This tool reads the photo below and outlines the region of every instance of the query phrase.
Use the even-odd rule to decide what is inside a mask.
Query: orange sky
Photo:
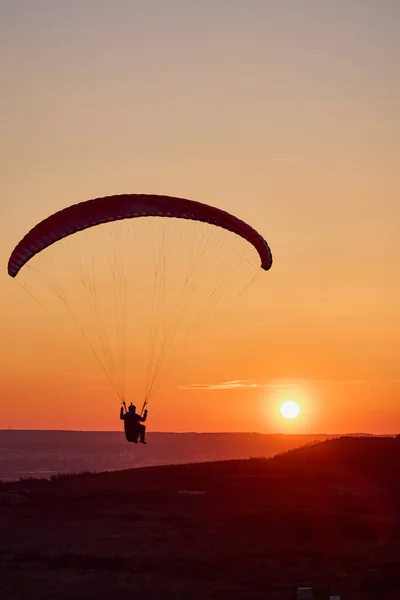
[[[253,224],[270,243],[275,262],[270,272],[262,273],[243,299],[203,341],[189,343],[184,357],[149,407],[152,430],[196,431],[397,432],[400,426],[400,241],[399,160],[400,154],[399,5],[366,1],[300,4],[296,2],[206,1],[190,7],[185,1],[133,3],[100,1],[67,3],[9,3],[0,8],[1,68],[1,218],[0,257],[4,272],[0,280],[0,428],[118,429],[119,402],[99,369],[76,348],[80,341],[63,321],[44,313],[5,271],[9,254],[21,237],[38,221],[69,204],[104,195],[130,192],[178,195],[218,206]],[[298,420],[288,423],[278,417],[277,406],[285,397],[298,398],[303,410]]]

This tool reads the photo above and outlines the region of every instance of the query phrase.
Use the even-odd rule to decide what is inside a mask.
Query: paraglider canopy
[[[150,194],[122,194],[93,199],[69,206],[46,218],[31,229],[16,246],[8,260],[8,274],[14,278],[23,270],[19,278],[27,292],[42,305],[42,289],[38,295],[37,286],[42,284],[51,297],[81,334],[86,346],[101,368],[121,401],[132,398],[146,406],[150,397],[182,358],[191,354],[183,351],[196,330],[205,333],[204,326],[208,318],[215,323],[209,327],[211,334],[220,335],[220,321],[214,310],[224,297],[231,300],[221,315],[229,319],[236,309],[240,319],[244,317],[232,302],[239,298],[255,279],[260,270],[268,271],[272,264],[271,251],[265,239],[247,223],[221,209],[188,199]],[[54,328],[55,336],[62,323],[60,318]],[[26,284],[30,274],[33,281]]]
[[[217,208],[198,202],[180,198],[166,196],[139,194],[124,194],[94,199],[79,203],[64,209],[52,215],[35,226],[18,244],[11,255],[8,265],[8,272],[11,277],[15,277],[23,266],[36,254],[61,239],[88,228],[105,223],[123,219],[142,217],[154,217],[179,218],[205,222],[230,231],[242,237],[254,246],[260,256],[262,269],[267,270],[272,266],[272,255],[266,240],[248,224],[227,212]]]

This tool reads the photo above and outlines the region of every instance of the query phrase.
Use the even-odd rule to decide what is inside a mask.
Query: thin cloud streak
[[[366,380],[361,379],[349,380],[315,380],[311,380],[287,383],[271,382],[257,382],[249,380],[234,380],[225,382],[209,384],[205,383],[199,383],[179,386],[180,389],[204,391],[205,390],[221,390],[244,389],[291,388],[298,386],[305,385],[360,385],[371,384],[394,383],[400,383],[400,379],[393,379],[389,380],[375,379]]]

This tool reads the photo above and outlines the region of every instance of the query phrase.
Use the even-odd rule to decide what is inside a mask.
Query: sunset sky
[[[260,274],[243,299],[204,342],[187,343],[186,358],[149,405],[149,431],[237,431],[327,433],[352,432],[392,433],[400,430],[400,76],[400,3],[390,0],[318,0],[205,0],[196,3],[185,0],[84,0],[56,1],[4,0],[0,5],[0,103],[1,261],[0,294],[0,428],[118,430],[119,400],[96,365],[76,350],[72,333],[60,319],[42,312],[17,279],[7,276],[7,262],[12,249],[27,231],[46,216],[70,204],[109,194],[148,193],[179,196],[215,205],[250,223],[267,239],[275,259],[271,271]],[[284,400],[296,400],[302,409],[298,418],[285,422],[278,409]]]

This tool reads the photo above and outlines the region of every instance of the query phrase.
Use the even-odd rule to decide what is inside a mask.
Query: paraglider
[[[194,201],[167,196],[127,194],[94,199],[76,204],[62,210],[52,215],[35,226],[19,243],[11,254],[8,264],[8,272],[11,277],[15,277],[23,266],[36,254],[59,240],[82,230],[105,223],[123,219],[142,217],[159,217],[188,219],[208,223],[215,226],[223,228],[242,237],[255,247],[261,259],[261,269],[268,270],[272,265],[272,254],[266,241],[249,225],[232,215],[220,209]]]
[[[138,443],[138,438],[140,438],[140,443],[146,444],[145,437],[146,428],[143,424],[147,417],[148,412],[145,408],[143,416],[139,415],[136,411],[136,407],[131,402],[127,410],[125,401],[123,402],[120,411],[120,419],[124,421],[124,428],[127,441],[135,443]]]
[[[212,206],[183,198],[146,194],[121,194],[81,202],[58,211],[37,224],[18,243],[8,260],[8,274],[14,278],[22,271],[32,269],[34,285],[40,280],[61,302],[123,404],[128,399],[127,384],[134,386],[136,396],[143,394],[142,412],[121,409],[120,418],[124,421],[126,440],[145,443],[146,405],[181,354],[187,341],[213,311],[225,290],[237,297],[255,280],[258,270],[268,271],[272,265],[271,251],[265,239],[248,224],[228,212]],[[99,243],[91,242],[90,232],[102,234]],[[133,379],[136,375],[141,377],[142,393]],[[111,272],[109,281],[104,281],[107,264]],[[149,222],[149,228],[144,231],[138,225]],[[117,228],[125,223],[130,226],[123,232]],[[128,335],[129,325],[136,327],[134,334]],[[109,242],[113,245],[107,256],[106,247]],[[147,337],[147,358],[143,341]],[[258,267],[254,261],[254,253],[258,258]],[[55,249],[60,249],[60,258],[56,254]],[[247,247],[252,256],[247,257]]]

